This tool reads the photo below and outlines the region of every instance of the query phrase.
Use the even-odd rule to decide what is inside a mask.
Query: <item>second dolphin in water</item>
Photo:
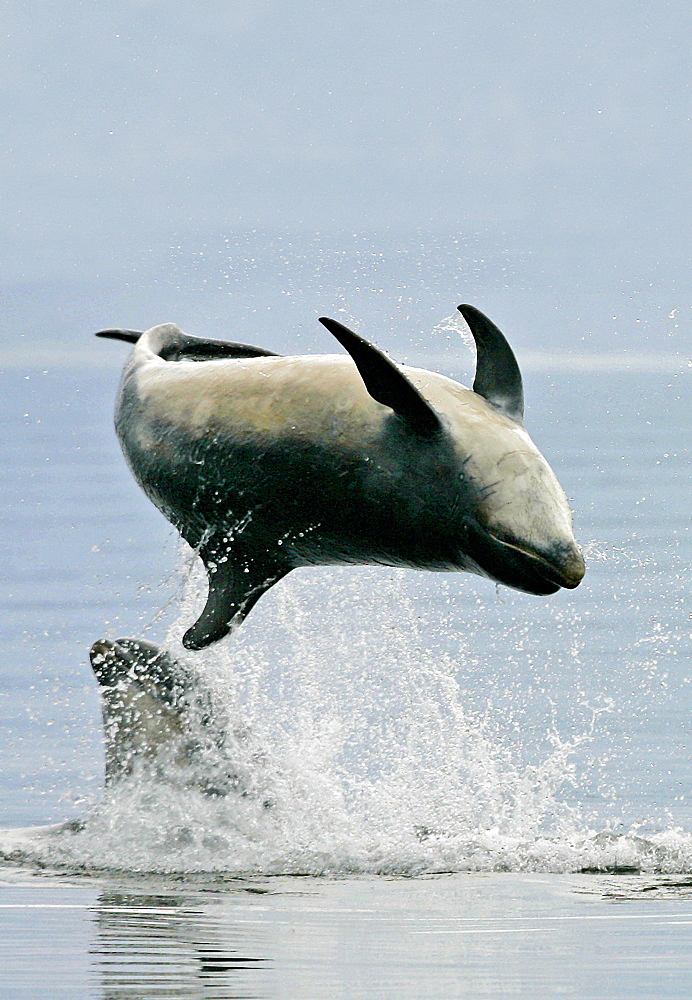
[[[199,671],[152,643],[142,639],[123,638],[112,640],[103,638],[96,641],[89,652],[92,669],[99,685],[105,740],[105,778],[107,787],[132,775],[148,774],[158,780],[198,790],[207,795],[224,796],[232,793],[255,798],[261,796],[256,782],[262,775],[263,755],[245,726],[232,725],[227,712]]]
[[[372,563],[435,570],[465,570],[539,596],[579,585],[585,565],[573,535],[570,509],[557,479],[523,427],[523,386],[516,359],[501,331],[476,308],[459,306],[476,342],[477,362],[473,391],[435,372],[396,365],[373,345],[331,318],[320,320],[351,355],[281,357],[258,348],[191,337],[170,323],[146,331],[106,330],[97,334],[135,344],[124,371],[116,407],[116,428],[125,456],[140,486],[203,559],[210,580],[207,602],[200,616],[182,639],[187,648],[200,649],[219,639],[244,618],[263,593],[294,568],[307,565]]]

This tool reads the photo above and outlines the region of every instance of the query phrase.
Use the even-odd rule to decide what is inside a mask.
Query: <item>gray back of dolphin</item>
[[[279,357],[259,348],[189,337],[171,323],[144,332],[103,330],[100,335],[135,344],[124,371],[116,411],[116,429],[131,470],[146,493],[204,560],[210,585],[204,611],[182,639],[187,648],[199,649],[219,639],[244,618],[265,591],[297,566],[336,563],[370,563],[436,570],[466,570],[539,596],[578,585],[584,573],[584,563],[573,536],[569,508],[556,478],[523,429],[523,385],[515,355],[500,330],[474,306],[458,307],[476,340],[477,362],[473,391],[433,372],[399,367],[375,346],[333,319],[320,319],[352,359],[336,356]]]

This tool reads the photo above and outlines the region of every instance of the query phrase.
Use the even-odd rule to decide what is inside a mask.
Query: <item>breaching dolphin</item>
[[[230,724],[228,716],[199,672],[154,644],[142,639],[121,638],[116,640],[98,639],[90,649],[90,661],[99,686],[105,738],[105,778],[107,787],[134,773],[147,772],[158,779],[197,789],[209,795],[253,794],[252,787],[261,762],[247,730]]]
[[[379,564],[433,570],[465,570],[538,596],[577,586],[584,575],[584,561],[573,535],[571,513],[556,477],[523,428],[523,383],[514,354],[501,331],[474,306],[458,306],[475,339],[477,359],[473,391],[438,373],[396,364],[376,347],[332,318],[320,320],[350,355],[282,357],[256,347],[195,338],[168,322],[146,331],[104,330],[96,335],[135,344],[123,373],[116,406],[116,430],[130,468],[143,490],[203,559],[210,584],[205,608],[182,640],[187,649],[200,649],[219,639],[244,618],[263,593],[295,567],[322,564]]]

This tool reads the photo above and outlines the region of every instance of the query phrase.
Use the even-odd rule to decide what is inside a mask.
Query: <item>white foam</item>
[[[407,595],[403,573],[375,571],[377,603],[358,570],[330,576],[329,612],[316,622],[309,601],[310,588],[320,585],[310,574],[296,574],[275,589],[275,599],[256,611],[257,623],[198,655],[217,691],[227,699],[230,715],[248,725],[252,739],[245,743],[243,767],[252,774],[248,793],[215,798],[142,772],[114,786],[82,826],[0,835],[0,849],[7,857],[70,868],[190,872],[219,871],[229,874],[414,873],[469,870],[564,871],[631,868],[664,872],[692,872],[692,834],[672,828],[642,836],[634,829],[595,829],[572,803],[580,780],[574,762],[593,738],[598,719],[566,740],[556,732],[546,734],[546,753],[528,764],[491,717],[468,711],[457,681],[455,656],[429,649],[429,637]],[[203,602],[203,582],[197,569],[188,575],[180,619],[169,644],[178,653],[178,638]]]

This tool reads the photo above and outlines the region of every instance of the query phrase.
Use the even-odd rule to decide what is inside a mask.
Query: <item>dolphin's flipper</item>
[[[398,367],[382,352],[369,342],[335,320],[320,316],[320,321],[348,352],[354,361],[369,394],[378,402],[391,408],[413,431],[424,437],[431,437],[440,432],[441,424],[438,414]]]
[[[228,552],[222,550],[220,555],[200,552],[208,572],[209,586],[207,601],[201,614],[195,623],[183,636],[183,645],[189,650],[200,650],[224,637],[234,627],[240,624],[261,596],[291,570],[292,566],[269,560],[265,554],[245,556],[236,551]]]
[[[516,357],[502,332],[478,309],[470,305],[463,304],[458,306],[458,310],[466,320],[475,342],[477,351],[476,374],[472,389],[479,395],[483,397],[502,413],[514,420],[521,423],[523,419],[524,401],[522,379]]]
[[[195,361],[217,360],[227,358],[277,356],[273,352],[250,345],[193,337],[180,331],[165,344],[159,352],[159,356],[168,361],[190,360]],[[96,337],[119,340],[134,344],[143,335],[143,331],[136,331],[120,329],[107,329],[95,333]]]

